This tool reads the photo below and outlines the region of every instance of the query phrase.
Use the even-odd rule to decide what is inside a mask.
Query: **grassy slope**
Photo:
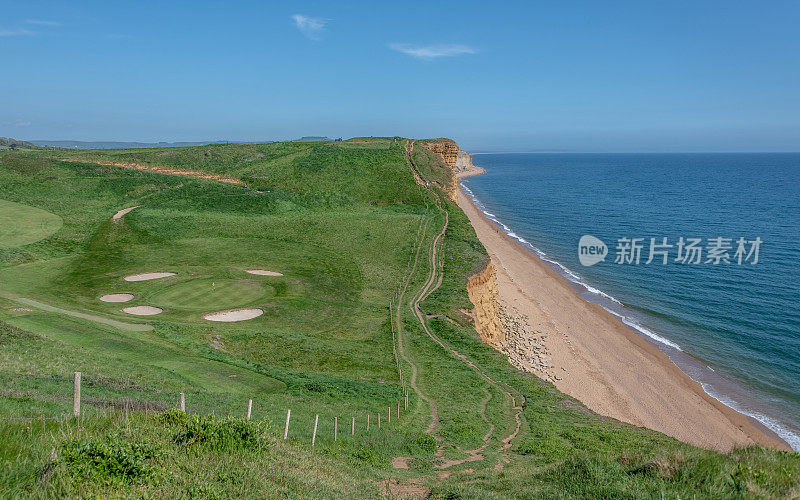
[[[0,491],[37,492],[44,496],[101,493],[223,496],[289,492],[301,496],[372,496],[380,494],[382,478],[433,477],[435,443],[424,431],[430,421],[428,405],[412,394],[409,412],[389,427],[375,430],[375,413],[399,398],[387,306],[404,275],[423,219],[429,221],[417,272],[411,278],[410,290],[417,290],[426,278],[429,243],[444,221],[430,193],[415,185],[398,140],[367,138],[335,143],[295,143],[228,145],[167,149],[70,152],[71,157],[145,163],[242,177],[251,189],[182,177],[54,160],[58,153],[0,153],[0,198],[48,210],[63,218],[63,228],[45,240],[0,252],[0,369],[2,417],[53,415],[69,411],[70,382],[65,376],[78,369],[84,372],[87,418],[83,423],[48,421],[46,429],[22,419],[0,427],[0,460],[9,472],[0,479]],[[437,336],[502,384],[494,386],[429,339],[407,309],[401,311],[408,355],[419,370],[418,386],[437,406],[445,457],[462,458],[460,450],[477,448],[493,425],[484,461],[463,464],[445,481],[430,481],[437,496],[586,496],[797,495],[800,476],[798,455],[752,448],[728,456],[691,447],[661,435],[598,417],[532,375],[517,373],[498,353],[484,345],[457,310],[470,307],[464,285],[467,276],[485,262],[485,252],[459,208],[445,204],[451,218],[443,245],[444,277],[441,287],[422,304],[425,313],[449,315],[456,323],[435,317],[428,323]],[[155,408],[173,406],[176,392],[186,392],[190,412],[240,415],[248,398],[254,398],[254,418],[283,423],[285,408],[293,408],[291,444],[279,443],[269,452],[191,449],[173,442],[173,430],[149,414],[107,415],[100,399],[125,407],[124,397]],[[123,441],[150,440],[160,448],[159,469],[146,479],[125,481],[113,475],[87,480],[73,474],[62,459],[49,468],[51,450],[71,441],[90,442],[106,435],[121,435]],[[138,294],[132,305],[150,303],[166,306],[165,314],[146,320],[156,328],[149,332],[130,332],[45,312],[14,312],[13,296],[25,296],[67,309],[91,312],[128,322],[140,321],[96,300],[99,294],[124,291]],[[264,316],[242,324],[210,325],[199,318],[199,306],[174,299],[184,289],[210,304],[215,298],[208,282],[217,279],[230,288],[248,290],[233,301],[264,308]],[[512,433],[515,424],[506,391],[526,396],[522,427],[503,471],[495,470],[502,438]],[[415,163],[426,178],[446,183],[450,174],[426,149],[415,148]],[[148,270],[171,270],[179,275],[159,282],[124,283],[121,275]],[[359,436],[331,442],[333,416],[345,422],[357,417]],[[307,449],[314,414],[320,414],[320,439],[313,454]],[[285,278],[259,278],[241,273],[250,267],[282,271]],[[393,470],[389,463],[394,456],[413,456],[411,472]],[[117,225],[108,221],[116,209],[142,204]],[[209,342],[218,335],[225,350],[215,350]],[[372,414],[372,430],[364,432],[365,414]]]

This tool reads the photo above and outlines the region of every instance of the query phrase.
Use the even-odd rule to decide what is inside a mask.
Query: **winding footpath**
[[[486,409],[493,396],[489,386],[504,394],[514,412],[515,428],[508,436],[500,439],[503,444],[498,450],[500,458],[495,468],[500,469],[510,460],[507,451],[511,446],[512,440],[519,434],[522,423],[522,413],[525,399],[522,394],[514,395],[515,390],[489,376],[471,360],[445,343],[429,329],[426,317],[419,304],[440,287],[443,279],[443,261],[437,259],[439,249],[449,223],[449,213],[443,206],[439,194],[432,190],[428,181],[416,167],[412,158],[414,142],[406,142],[405,148],[406,160],[417,182],[428,190],[435,198],[437,210],[444,216],[444,223],[440,231],[433,237],[428,254],[428,275],[424,284],[411,298],[408,304],[421,327],[428,337],[452,355],[470,367],[489,384],[483,388],[486,395],[481,403],[480,414],[489,429],[482,439],[483,445],[473,450],[465,450],[457,446],[453,446],[467,456],[461,459],[447,459],[443,457],[445,444],[453,445],[435,433],[439,423],[436,403],[422,391],[416,383],[418,368],[404,350],[402,324],[400,310],[411,279],[415,273],[431,217],[426,217],[417,234],[418,243],[410,269],[396,298],[397,301],[393,321],[397,339],[397,350],[401,358],[410,365],[412,373],[409,385],[420,398],[430,406],[431,422],[426,432],[434,437],[438,443],[436,456],[441,462],[435,467],[442,478],[450,473],[444,470],[465,463],[485,460],[483,453],[489,445],[496,428],[486,415]],[[402,372],[398,363],[398,369],[401,374],[402,384]]]

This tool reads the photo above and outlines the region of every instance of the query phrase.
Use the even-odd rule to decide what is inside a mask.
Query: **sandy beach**
[[[506,329],[505,351],[514,365],[552,382],[559,390],[576,398],[597,413],[639,426],[650,428],[694,445],[726,451],[735,446],[755,444],[789,450],[789,446],[771,431],[755,420],[728,407],[705,393],[700,385],[689,378],[655,346],[640,336],[598,305],[581,298],[570,283],[541,260],[509,237],[483,215],[459,186],[457,203],[469,218],[479,238],[489,253],[496,272],[499,299],[505,322],[520,326]],[[458,178],[485,173],[479,166],[458,172]]]

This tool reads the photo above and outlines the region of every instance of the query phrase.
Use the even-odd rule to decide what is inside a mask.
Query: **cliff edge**
[[[473,275],[468,279],[467,288],[469,298],[474,307],[472,313],[476,329],[480,335],[483,341],[501,350],[506,341],[504,329],[501,324],[496,275],[493,265],[489,263],[483,270]]]
[[[453,169],[456,165],[459,148],[456,142],[450,139],[433,139],[420,142],[423,146],[432,152],[439,155],[443,159],[445,163]]]
[[[506,336],[499,305],[497,281],[494,267],[490,262],[486,267],[469,278],[467,284],[468,296],[474,307],[470,313],[473,319],[475,327],[483,341],[502,351],[506,343]],[[472,155],[465,151],[461,150],[456,142],[450,139],[434,139],[421,141],[421,145],[439,157],[454,172],[451,179],[443,189],[452,201],[457,202],[457,195],[456,182],[458,177],[483,173],[483,169],[474,166],[472,162]]]

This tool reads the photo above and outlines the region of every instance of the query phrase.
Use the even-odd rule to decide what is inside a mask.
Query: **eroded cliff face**
[[[501,325],[497,283],[494,266],[490,263],[481,271],[470,277],[467,284],[467,289],[470,300],[474,306],[472,313],[476,328],[483,341],[499,349],[506,343],[505,332]]]
[[[449,139],[441,139],[439,140],[426,140],[420,142],[424,147],[438,156],[447,166],[451,168],[454,174],[457,170],[457,163],[460,153],[457,143]],[[440,186],[450,200],[455,203],[457,202],[457,191],[455,174],[442,186]]]
[[[459,149],[458,145],[454,141],[447,139],[442,140],[435,140],[425,141],[421,144],[429,150],[441,156],[447,165],[455,168]]]
[[[506,340],[498,297],[497,281],[494,266],[490,262],[484,269],[469,278],[467,284],[468,296],[474,307],[470,312],[477,330],[483,341],[502,351]],[[474,168],[471,154],[460,150],[456,142],[449,139],[424,140],[420,143],[430,151],[439,156],[454,172],[451,181],[444,189],[448,196],[453,202],[457,202],[456,174]]]
[[[475,167],[472,162],[472,155],[462,150],[458,150],[456,160],[454,167],[454,171],[457,173],[469,170]]]

